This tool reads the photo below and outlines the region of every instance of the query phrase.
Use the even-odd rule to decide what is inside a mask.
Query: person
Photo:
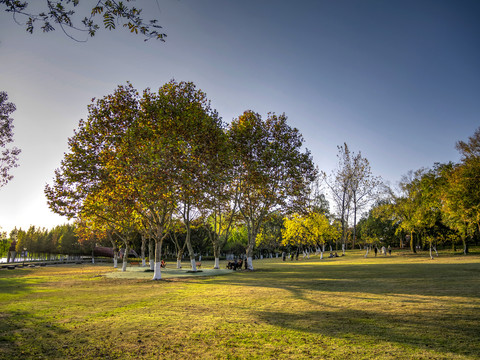
[[[338,253],[336,251],[334,256],[336,257],[339,257]]]
[[[377,255],[378,250],[376,246],[374,248],[375,258]]]
[[[334,256],[332,252],[331,253],[330,251],[329,258],[333,258]]]
[[[285,261],[286,259],[286,255],[285,251],[283,252],[282,253],[282,260]]]
[[[391,252],[392,250],[390,245],[389,244],[388,249],[389,256],[391,256]]]
[[[11,243],[9,250],[7,254],[7,263],[11,262],[10,261],[11,258],[12,262],[15,262],[16,254],[16,242],[14,239]]]
[[[161,268],[165,268],[166,266],[166,264],[164,260],[162,258],[161,263]]]

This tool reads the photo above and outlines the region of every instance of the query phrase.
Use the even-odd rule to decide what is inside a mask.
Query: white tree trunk
[[[155,264],[153,259],[150,259],[149,263],[150,267],[150,270],[154,271],[154,268]]]
[[[191,259],[191,271],[196,272],[197,272],[196,261],[195,259]]]
[[[430,257],[433,261],[432,249],[432,246],[430,246],[429,255],[430,253]]]
[[[366,253],[364,257],[367,258],[369,251],[369,246],[367,246],[366,249]]]
[[[118,268],[118,261],[117,256],[114,256],[114,268]]]
[[[122,272],[125,272],[126,271],[127,263],[127,259],[124,255],[123,259],[122,268]]]
[[[161,280],[161,263],[159,262],[155,262],[154,265],[154,274],[152,280]]]
[[[253,270],[253,260],[251,256],[249,257],[247,257],[247,267],[249,270]]]
[[[179,269],[183,268],[182,267],[181,262],[181,260],[177,259],[177,264],[176,268]]]
[[[142,260],[142,267],[146,267],[146,261],[144,257]]]
[[[345,243],[342,243],[342,252],[344,256],[345,254]]]
[[[219,260],[218,256],[217,258],[216,256],[215,261],[214,269],[220,269]]]

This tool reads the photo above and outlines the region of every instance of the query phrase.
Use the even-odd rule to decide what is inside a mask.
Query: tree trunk
[[[356,219],[357,209],[356,200],[356,196],[355,194],[354,201],[354,219],[353,230],[352,247],[353,251],[355,249],[356,235]],[[344,253],[345,255],[345,252]]]
[[[414,253],[416,253],[416,248],[414,243],[413,232],[412,230],[410,233],[410,243],[411,251]]]
[[[466,239],[466,237],[464,234],[462,237],[463,249],[464,255],[467,255],[468,253],[468,247]]]
[[[154,271],[155,253],[155,243],[153,239],[149,239],[149,262],[150,270]]]
[[[181,263],[183,255],[184,250],[182,249],[184,248],[179,248],[178,252],[177,253],[177,269],[181,269],[182,267]]]
[[[364,256],[366,258],[367,258],[369,251],[370,248],[367,244],[366,248],[366,252]]]
[[[220,253],[220,248],[218,244],[214,244],[213,248],[214,252],[215,262],[214,269],[220,269],[219,263]]]
[[[191,226],[187,225],[187,229],[186,240],[187,248],[189,252],[190,259],[191,265],[192,266],[191,271],[196,272],[197,270],[195,256],[192,245],[191,246],[190,235],[190,227]]]
[[[162,276],[161,275],[161,254],[162,240],[156,239],[155,240],[155,253],[154,270],[154,274],[152,280],[161,280]]]
[[[145,236],[142,235],[141,242],[141,251],[142,267],[144,267],[146,266],[145,253],[146,244],[146,240]]]
[[[248,245],[246,250],[247,264],[247,269],[250,270],[254,270],[253,265],[253,252],[255,244],[256,236],[256,232],[253,228],[249,227],[248,228],[248,237],[249,237],[248,241]]]
[[[129,243],[125,242],[125,250],[123,258],[122,268],[122,272],[125,272],[126,270],[127,265],[128,261],[128,255],[129,251],[128,244]]]

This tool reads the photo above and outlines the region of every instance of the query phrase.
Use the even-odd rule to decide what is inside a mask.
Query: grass
[[[320,260],[316,258],[299,262],[274,259],[254,261],[255,271],[228,272],[215,276],[166,277],[159,282],[137,277],[130,279],[104,275],[112,272],[112,267],[104,265],[70,265],[0,271],[0,359],[269,359],[480,359],[480,254],[457,256],[443,254],[432,261],[425,255],[408,255],[397,253],[390,257],[364,258],[361,252],[349,252],[345,257]],[[202,262],[203,271],[213,266],[207,262]]]

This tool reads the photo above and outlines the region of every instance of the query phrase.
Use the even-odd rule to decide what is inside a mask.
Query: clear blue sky
[[[190,0],[164,0],[160,1],[138,0],[136,6],[145,7],[145,17],[156,17],[168,35],[166,43],[145,41],[122,30],[111,32],[103,31],[85,43],[74,42],[59,32],[29,35],[0,7],[0,90],[6,90],[18,109],[14,114],[15,144],[23,150],[14,180],[0,190],[0,224],[4,230],[32,225],[50,227],[67,221],[49,211],[43,193],[44,185],[52,181],[54,169],[58,167],[79,119],[87,116],[87,106],[93,97],[102,97],[128,81],[141,90],[147,87],[155,89],[171,79],[192,81],[205,92],[226,123],[249,108],[265,116],[268,111],[287,114],[290,124],[300,129],[318,167],[328,173],[336,167],[337,146],[346,142],[353,151],[360,152],[370,160],[373,172],[394,184],[409,170],[432,166],[434,162],[457,161],[459,157],[454,147],[456,141],[468,138],[480,124],[480,1],[368,1]]]

